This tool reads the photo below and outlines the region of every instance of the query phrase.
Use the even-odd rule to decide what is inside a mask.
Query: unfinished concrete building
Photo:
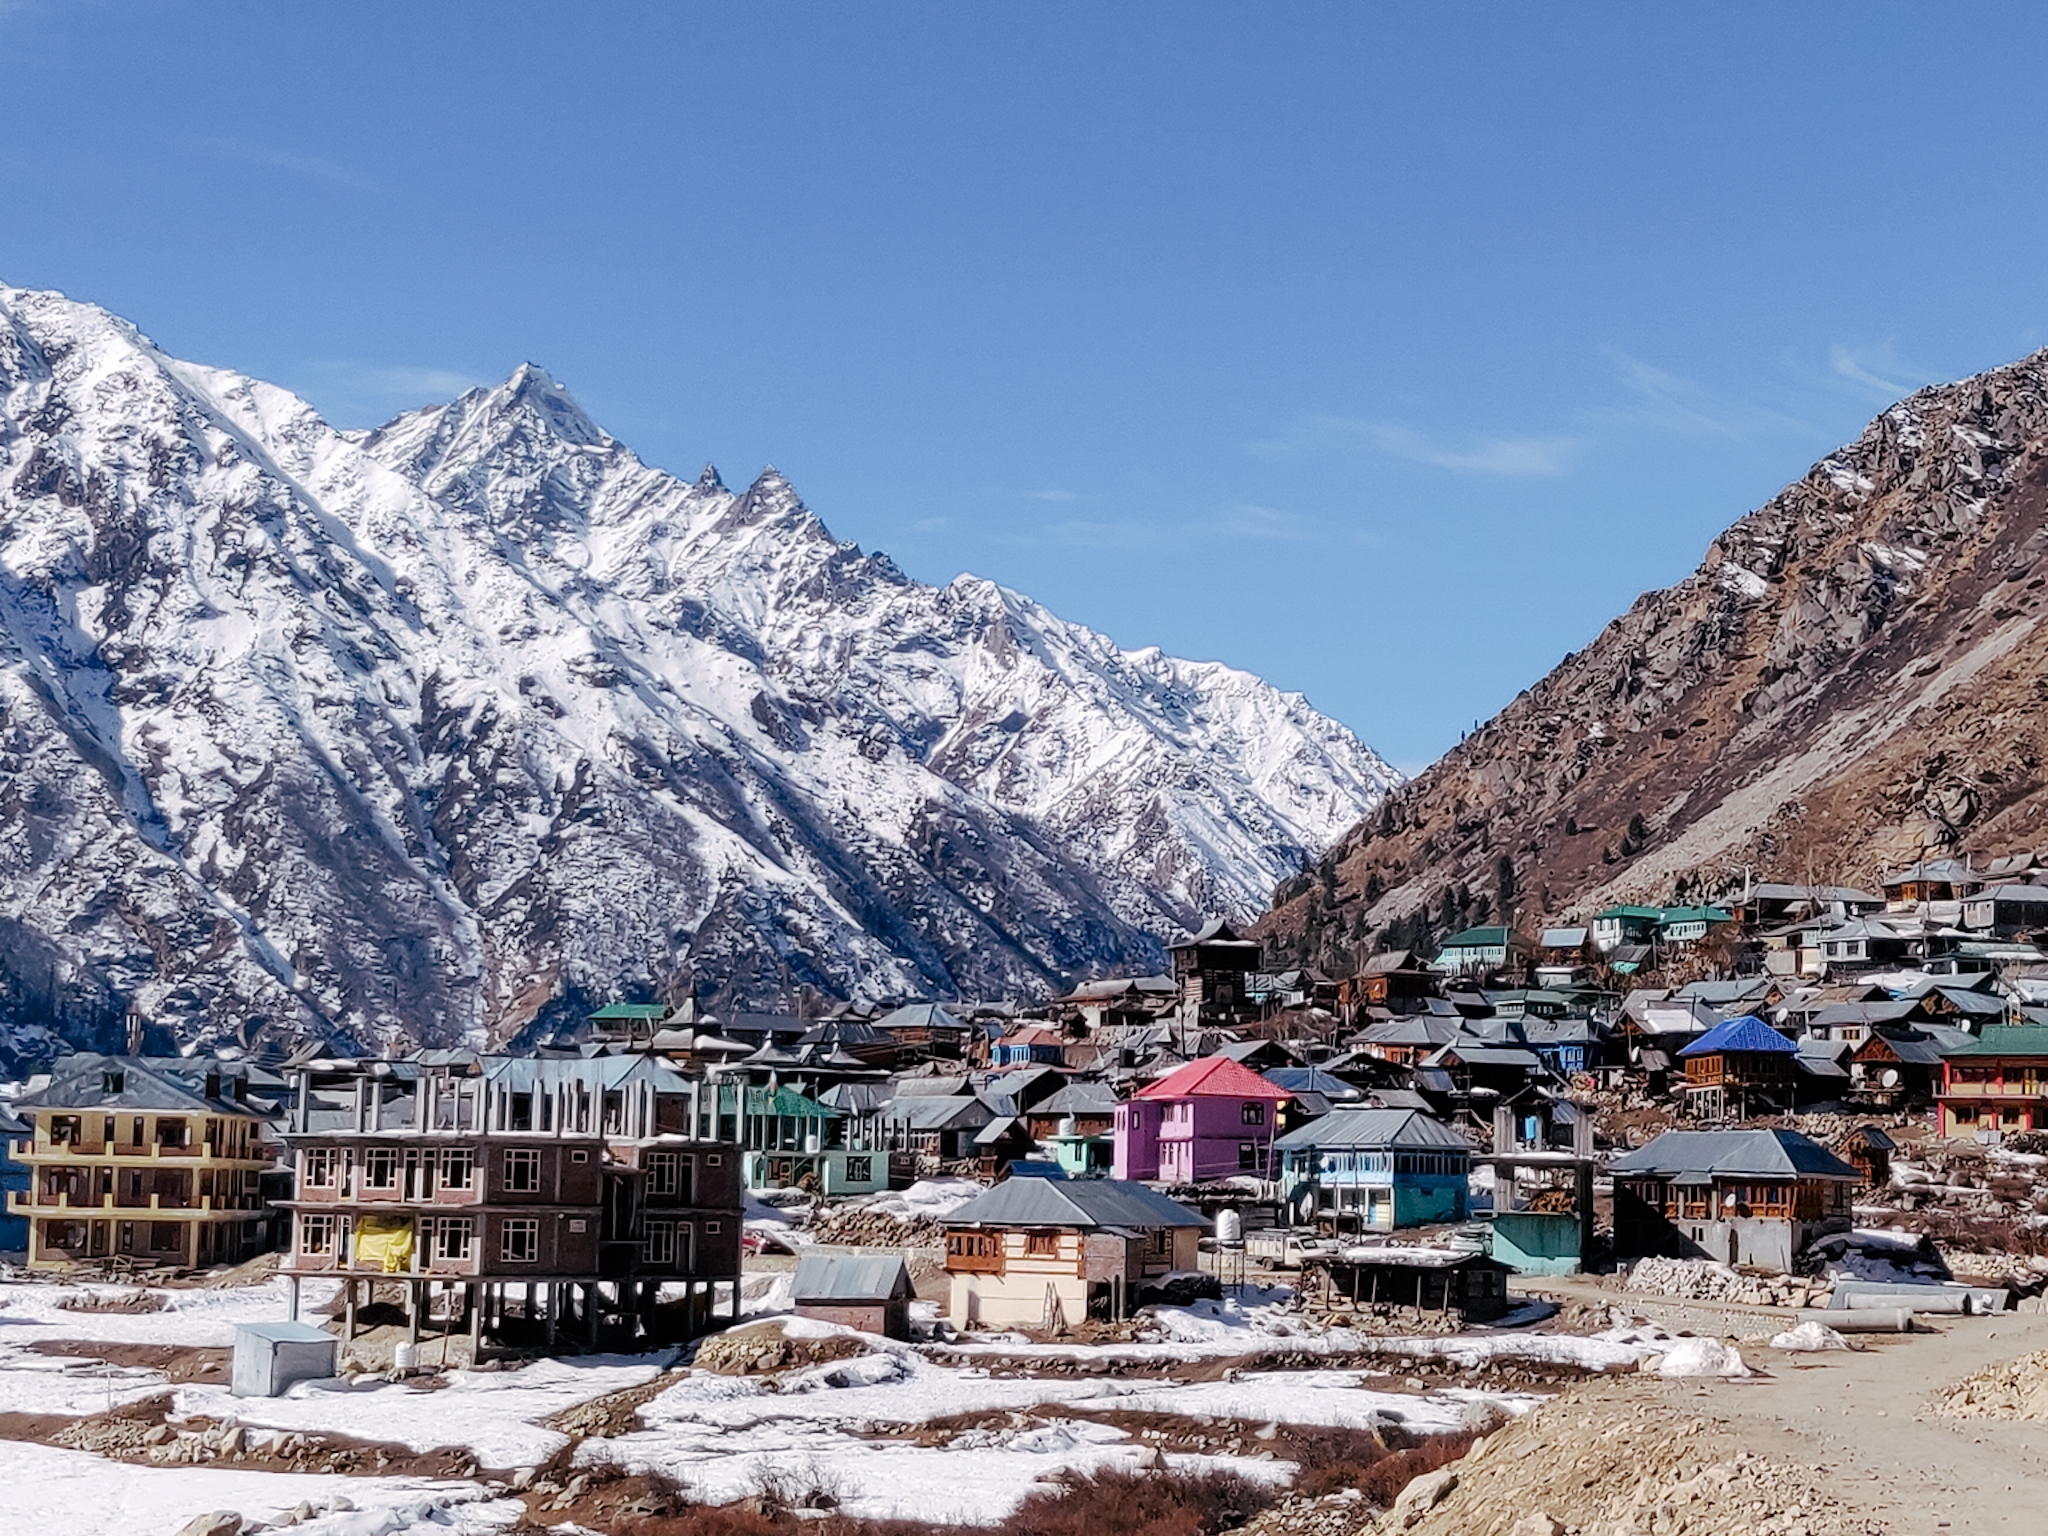
[[[395,1061],[310,1060],[293,1066],[287,1140],[293,1155],[292,1242],[281,1269],[295,1281],[310,1274],[344,1279],[345,1339],[378,1280],[401,1283],[413,1342],[425,1323],[469,1333],[472,1345],[552,1346],[564,1336],[590,1346],[623,1347],[638,1339],[693,1337],[738,1314],[743,1170],[738,1145],[714,1139],[716,1108],[701,1084],[644,1055],[559,1059],[485,1058],[443,1051]]]

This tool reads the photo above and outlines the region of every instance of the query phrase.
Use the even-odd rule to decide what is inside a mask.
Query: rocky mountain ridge
[[[1271,882],[1353,822],[1398,776],[1343,728],[1248,673],[1119,647],[990,582],[964,577],[936,589],[833,537],[773,469],[735,493],[709,469],[692,484],[639,462],[538,368],[367,432],[339,432],[284,389],[165,356],[124,320],[53,294],[0,289],[0,1053],[29,1057],[56,1039],[108,1041],[131,1011],[183,1042],[331,1035],[365,1044],[502,1040],[615,995],[645,996],[694,984],[712,1002],[793,1006],[801,996],[1027,995],[1104,968],[1160,963],[1160,941],[1214,913],[1254,914]]]
[[[2048,631],[2048,352],[1911,396],[1713,542],[1697,570],[1674,586],[1649,594],[1346,834],[1308,877],[1284,883],[1263,926],[1297,951],[1343,970],[1358,953],[1430,916],[1437,932],[1485,899],[1497,919],[1505,866],[1508,911],[1519,922],[1710,891],[1750,869],[1784,881],[1865,884],[1924,853],[2002,853],[2039,845],[2048,822]]]

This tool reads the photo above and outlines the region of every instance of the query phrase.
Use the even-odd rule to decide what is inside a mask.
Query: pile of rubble
[[[1936,1412],[1950,1418],[1989,1418],[2032,1421],[2048,1420],[2048,1352],[2036,1352],[1988,1368],[1947,1387],[1932,1402]]]
[[[868,1348],[858,1338],[843,1334],[808,1337],[790,1337],[780,1322],[769,1321],[715,1334],[699,1344],[693,1362],[696,1369],[718,1375],[764,1375],[838,1361],[866,1353]]]
[[[814,1229],[815,1242],[832,1246],[886,1248],[943,1248],[946,1229],[941,1221],[931,1216],[908,1217],[862,1205],[849,1204],[825,1209]]]
[[[1746,1274],[1731,1267],[1709,1261],[1653,1257],[1640,1260],[1628,1275],[1628,1290],[1690,1300],[1791,1308],[1826,1308],[1832,1296],[1832,1283],[1823,1278]]]
[[[552,1427],[573,1437],[615,1438],[642,1429],[638,1414],[641,1407],[688,1375],[687,1370],[674,1368],[643,1384],[583,1401],[557,1414],[549,1422]]]
[[[1592,1402],[1569,1393],[1476,1443],[1464,1459],[1411,1481],[1388,1511],[1346,1526],[1322,1520],[1303,1526],[1304,1535],[1331,1536],[1333,1532],[1408,1533],[1420,1536],[1635,1536],[1648,1532],[1718,1536],[1873,1536],[1883,1528],[1839,1502],[1824,1468],[1768,1459],[1743,1448],[1731,1435],[1668,1404],[1626,1399]]]

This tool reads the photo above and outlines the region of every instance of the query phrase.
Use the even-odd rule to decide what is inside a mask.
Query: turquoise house
[[[1449,1127],[1420,1110],[1340,1109],[1287,1133],[1274,1143],[1281,1160],[1282,1194],[1291,1218],[1302,1225],[1326,1218],[1336,1226],[1382,1231],[1468,1218],[1471,1144]]]

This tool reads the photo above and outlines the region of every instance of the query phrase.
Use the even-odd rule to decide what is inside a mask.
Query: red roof
[[[1134,1098],[1150,1100],[1174,1099],[1201,1096],[1280,1101],[1291,1098],[1292,1094],[1231,1059],[1221,1056],[1211,1056],[1188,1063],[1136,1092]]]

